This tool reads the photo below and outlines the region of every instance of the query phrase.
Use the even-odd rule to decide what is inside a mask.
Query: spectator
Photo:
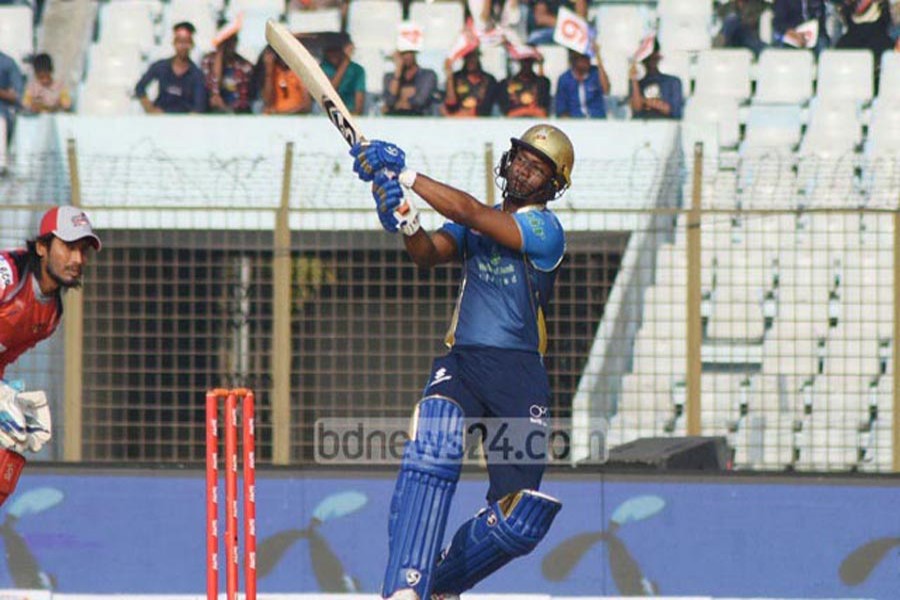
[[[32,113],[68,111],[71,107],[71,98],[68,90],[62,82],[53,78],[53,64],[52,59],[47,53],[40,53],[33,58],[34,79],[26,87],[23,102],[24,108]]]
[[[22,74],[14,59],[0,51],[0,118],[2,118],[5,131],[5,141],[7,145],[11,139],[14,131],[15,118],[22,94],[24,82]],[[0,169],[5,168],[5,161],[0,161]],[[1,153],[5,155],[5,147]]]
[[[556,107],[557,116],[561,117],[584,118],[597,118],[602,119],[607,117],[604,95],[608,93],[610,86],[609,80],[595,45],[595,54],[598,59],[598,66],[591,65],[591,56],[573,51],[569,52],[570,69],[560,76],[557,84]]]
[[[662,58],[658,40],[654,40],[653,51],[642,61],[646,74],[639,81],[637,65],[632,63],[629,73],[631,83],[630,104],[633,118],[646,119],[658,119],[663,118],[678,119],[682,118],[683,102],[682,83],[678,77],[660,73],[659,64]]]
[[[513,76],[503,80],[498,87],[497,97],[501,112],[505,115],[511,117],[548,117],[550,109],[550,80],[543,75],[541,56],[536,50],[529,54],[522,55],[518,60],[520,65],[519,71]],[[540,72],[535,72],[535,63],[541,64]]]
[[[885,51],[889,51],[894,45],[894,41],[891,36],[893,25],[889,0],[843,0],[839,8],[846,29],[835,45],[838,48],[870,49],[874,55],[874,80],[876,93],[879,80],[881,56]]]
[[[480,116],[490,116],[494,104],[497,86],[497,80],[483,69],[480,59],[480,51],[476,47],[463,57],[464,63],[462,69],[454,73],[452,69],[452,62],[449,58],[445,60],[445,71],[447,75],[447,86],[445,100],[441,108],[441,114],[445,116],[463,117]]]
[[[564,6],[587,20],[587,10],[588,4],[587,0],[534,0],[528,17],[527,26],[528,35],[527,44],[532,45],[553,44],[553,34],[556,27],[558,10],[562,6]]]
[[[310,112],[312,108],[312,100],[308,91],[302,81],[272,49],[268,48],[263,56],[265,71],[262,89],[263,109],[264,114],[305,114]]]
[[[766,45],[760,38],[759,31],[760,19],[767,6],[763,0],[734,0],[727,7],[722,18],[722,26],[720,31],[714,39],[713,45],[717,47],[740,48],[749,48],[757,57]]]
[[[193,36],[195,29],[191,22],[178,22],[173,28],[173,46],[176,54],[172,57],[153,63],[136,85],[135,93],[146,113],[202,113],[206,111],[207,103],[206,88],[203,73],[190,59],[190,53],[194,45]],[[147,98],[146,88],[154,80],[158,82],[159,93],[156,99],[152,102]]]
[[[786,47],[813,48],[817,53],[829,45],[826,24],[826,13],[825,0],[774,0],[773,8],[774,12],[772,25],[773,29],[773,41],[777,46]],[[807,40],[803,34],[797,31],[798,26],[811,21],[818,21],[818,35],[815,41]]]
[[[213,41],[214,51],[206,54],[201,61],[201,67],[205,80],[205,86],[209,101],[209,111],[223,113],[250,113],[254,94],[252,86],[253,65],[237,52],[238,36],[242,23],[240,15],[235,21],[224,26],[217,34]]]
[[[325,38],[324,47],[324,58],[320,66],[328,77],[344,103],[351,112],[358,115],[363,113],[365,109],[366,77],[364,68],[351,60],[354,47],[348,36],[333,35]]]
[[[394,71],[385,75],[384,80],[384,112],[389,115],[396,115],[419,116],[431,114],[437,88],[437,75],[432,69],[418,67],[416,54],[419,49],[402,37],[398,41],[397,49],[394,55]]]

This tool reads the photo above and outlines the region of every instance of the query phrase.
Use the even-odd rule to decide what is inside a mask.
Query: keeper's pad
[[[383,597],[389,598],[398,590],[413,590],[421,600],[430,597],[434,567],[441,544],[451,501],[460,474],[464,449],[464,413],[456,402],[441,396],[429,396],[420,401],[413,417],[414,427],[410,440],[406,445],[400,471],[391,504],[389,524],[389,557],[382,590]]]
[[[450,545],[442,554],[434,574],[434,592],[442,594],[461,594],[516,557],[530,553],[547,533],[556,515],[562,506],[558,500],[534,490],[523,490],[504,497],[481,511],[458,530]]]
[[[12,494],[16,487],[20,475],[26,463],[26,459],[20,454],[12,450],[0,448],[0,506],[4,503],[8,496]]]

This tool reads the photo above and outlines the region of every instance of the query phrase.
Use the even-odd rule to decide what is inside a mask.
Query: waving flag
[[[592,56],[593,52],[592,45],[597,31],[588,25],[586,20],[574,12],[564,7],[560,7],[557,16],[557,22],[553,37],[554,42],[580,53]]]

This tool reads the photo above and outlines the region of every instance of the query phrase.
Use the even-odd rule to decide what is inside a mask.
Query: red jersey
[[[0,377],[4,375],[5,368],[26,351],[52,334],[58,325],[62,316],[62,304],[59,294],[45,296],[40,290],[37,278],[27,269],[28,255],[26,249],[0,252]]]

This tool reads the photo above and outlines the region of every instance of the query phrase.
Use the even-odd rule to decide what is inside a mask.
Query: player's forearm
[[[420,196],[433,208],[443,216],[452,221],[464,225],[472,225],[474,212],[483,206],[479,201],[469,194],[433,179],[425,175],[418,174],[412,189]]]
[[[421,267],[432,267],[442,263],[443,261],[431,237],[424,229],[421,229],[412,236],[403,236],[405,247],[409,255],[416,264]]]

